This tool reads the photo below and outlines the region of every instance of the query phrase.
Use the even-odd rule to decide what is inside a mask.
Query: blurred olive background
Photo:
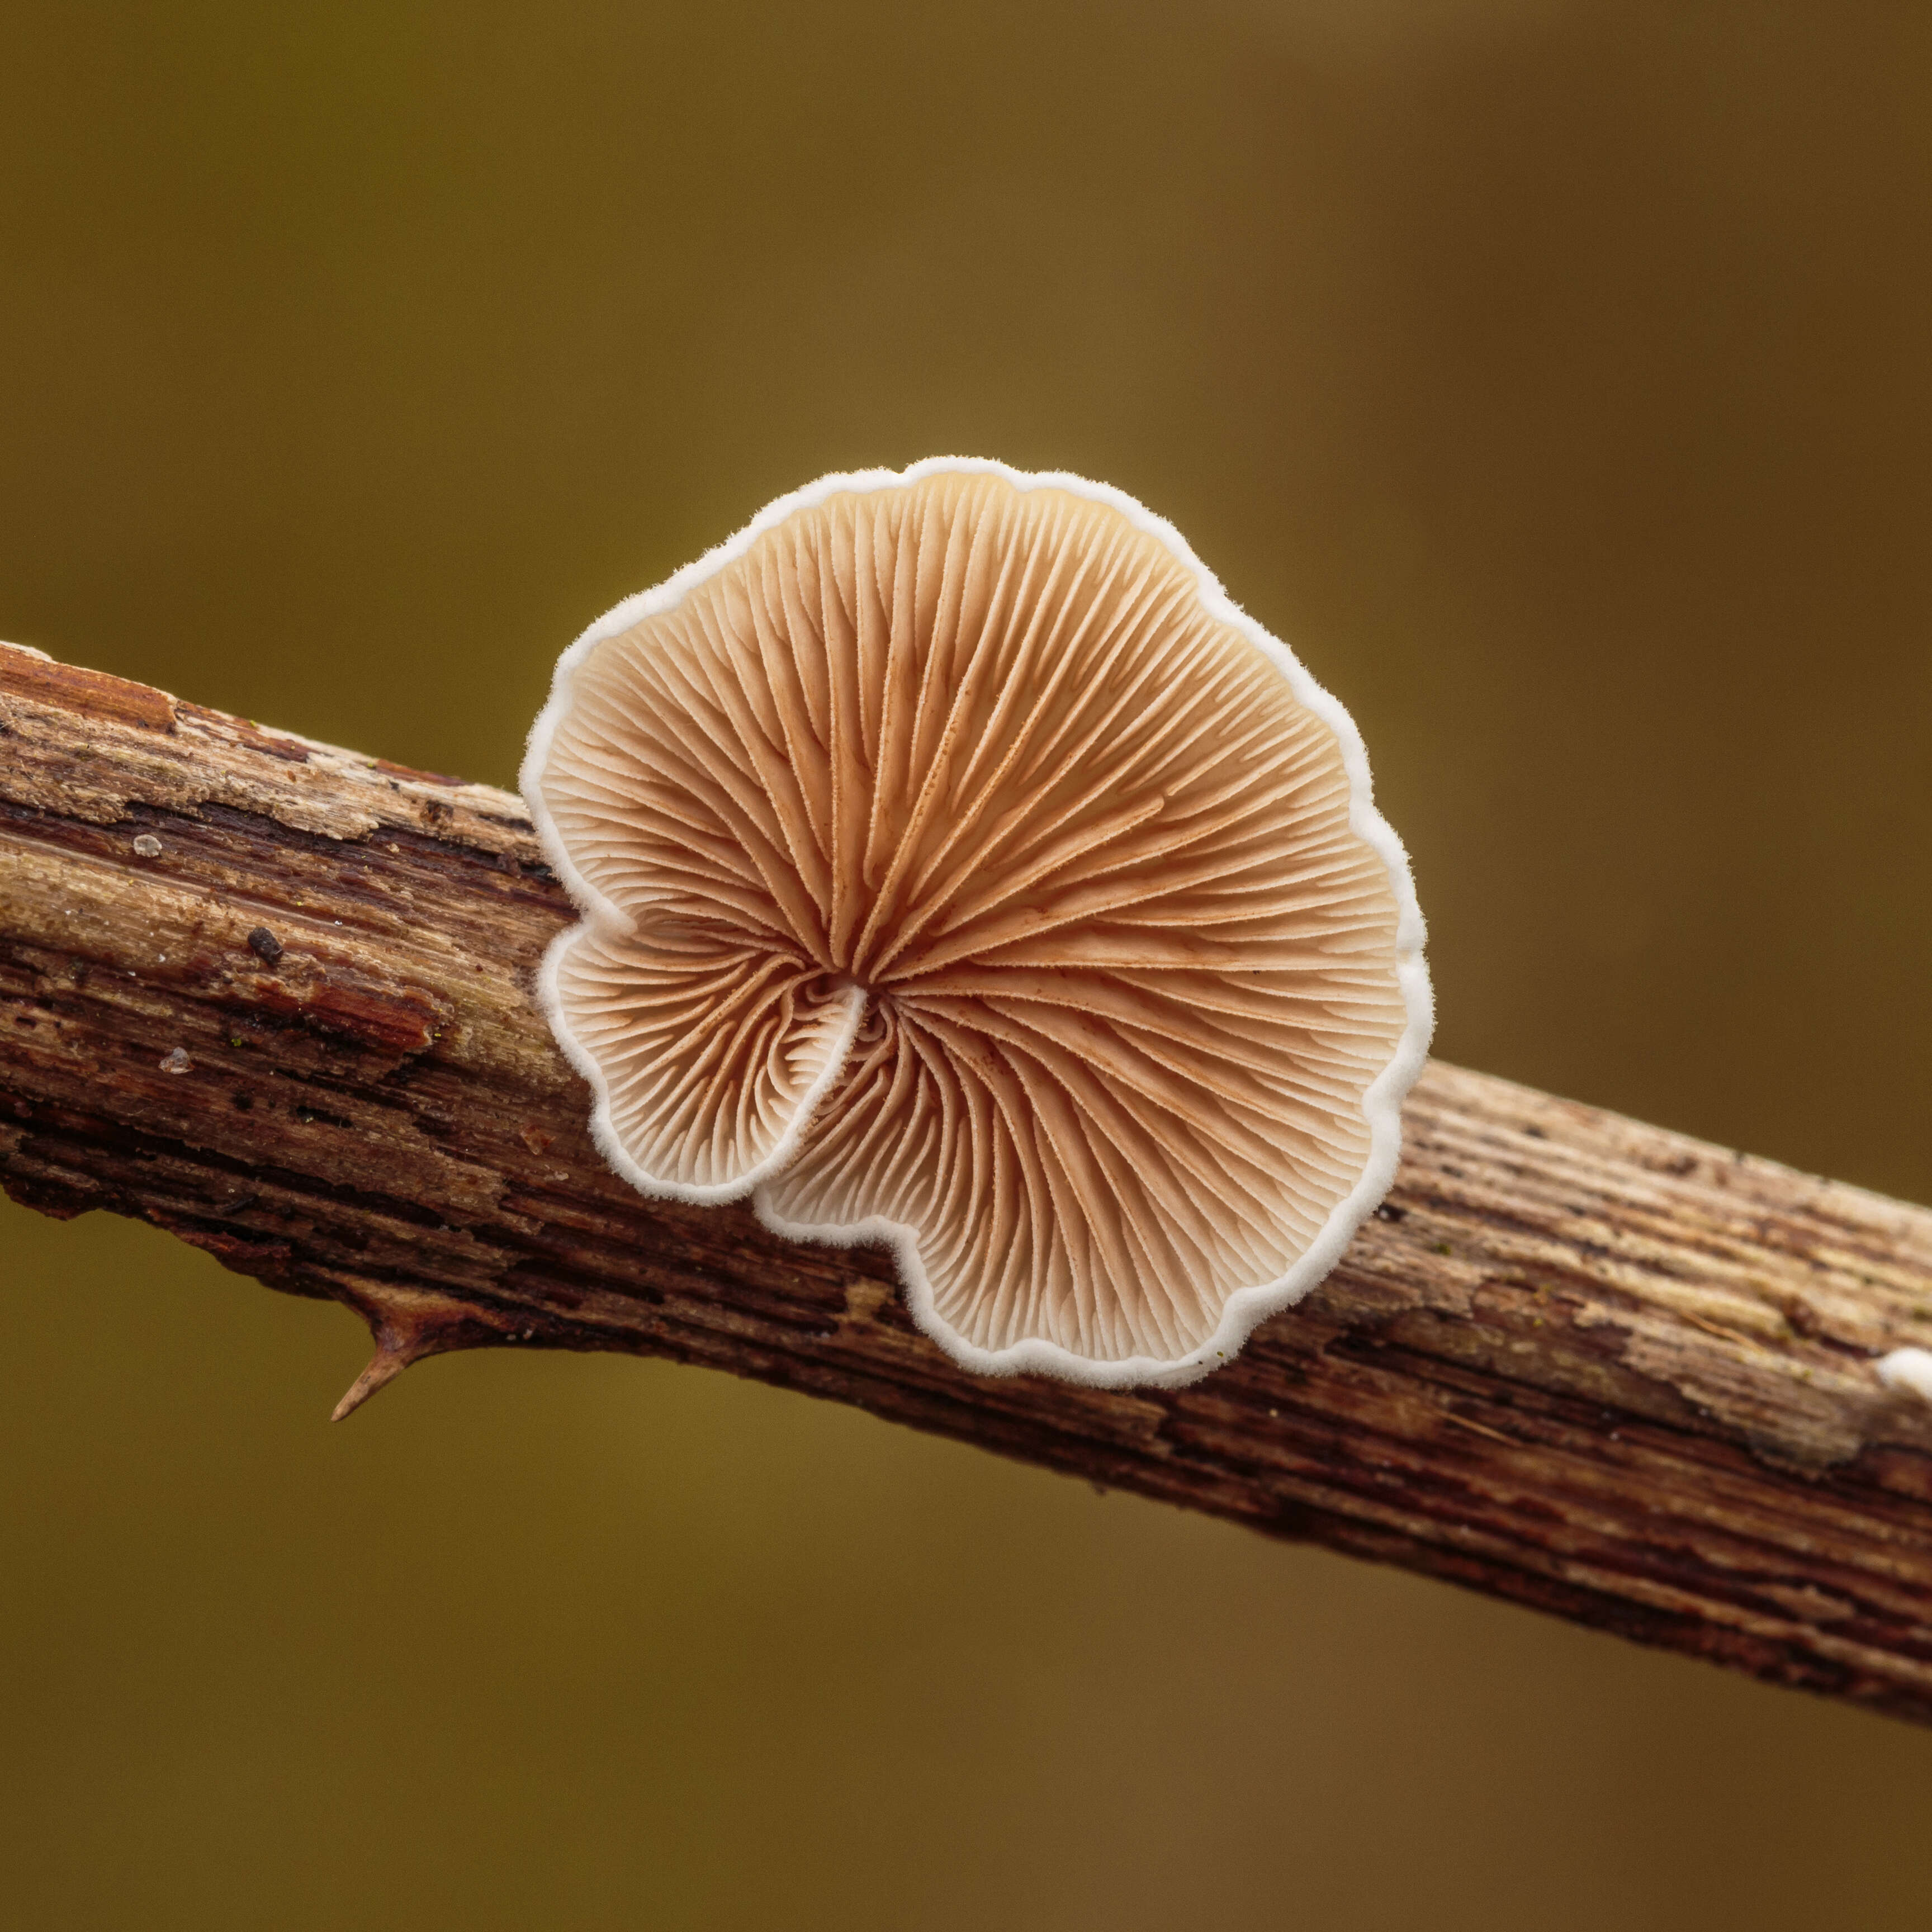
[[[0,14],[0,635],[410,764],[508,782],[556,652],[587,621],[820,471],[959,450],[1106,477],[1171,516],[1241,600],[1354,710],[1430,914],[1444,1056],[1908,1196],[1932,1199],[1932,652],[1928,651],[1932,17],[1922,6],[1509,0],[976,0],[970,6],[423,3],[14,4]],[[710,1373],[610,1359],[460,1358],[424,1367],[341,1430],[322,1420],[368,1347],[346,1313],[278,1298],[146,1230],[97,1218],[58,1227],[2,1203],[0,1892],[21,1927],[974,1928],[1922,1928],[1932,1888],[1932,1736],[1320,1553],[1278,1545]]]

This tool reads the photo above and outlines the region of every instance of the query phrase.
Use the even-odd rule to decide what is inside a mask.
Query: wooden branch
[[[1233,1366],[1184,1390],[1120,1392],[965,1376],[910,1326],[882,1252],[793,1246],[764,1233],[747,1211],[648,1203],[614,1178],[588,1143],[586,1090],[561,1060],[528,994],[532,966],[570,913],[514,797],[277,734],[144,688],[0,646],[0,1178],[15,1199],[58,1216],[100,1207],[150,1220],[276,1288],[346,1301],[370,1322],[380,1351],[344,1408],[424,1354],[478,1345],[630,1349],[731,1370],[1088,1478],[1459,1582],[1592,1625],[1904,1715],[1932,1720],[1932,1402],[1880,1383],[1874,1358],[1932,1336],[1932,1214],[1438,1064],[1413,1094],[1398,1186],[1322,1289],[1260,1330]]]

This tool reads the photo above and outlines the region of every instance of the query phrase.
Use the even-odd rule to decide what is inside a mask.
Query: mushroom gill
[[[1184,1379],[1233,1352],[1254,1322],[1319,1278],[1393,1173],[1397,1104],[1426,1048],[1430,999],[1402,848],[1373,809],[1354,728],[1286,652],[1234,610],[1171,532],[1113,491],[984,466],[938,464],[898,475],[832,478],[775,507],[738,541],[596,626],[566,658],[526,764],[525,788],[550,850],[587,917],[553,949],[544,988],[557,1035],[597,1090],[598,1144],[634,1184],[692,1200],[754,1196],[770,1226],[803,1238],[893,1241],[921,1325],[976,1370],[1036,1369],[1104,1382]]]

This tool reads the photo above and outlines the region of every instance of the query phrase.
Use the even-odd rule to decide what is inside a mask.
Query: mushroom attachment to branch
[[[734,540],[597,622],[565,656],[532,738],[522,782],[542,836],[584,917],[550,952],[542,994],[561,1046],[596,1091],[595,1137],[616,1170],[645,1192],[707,1203],[747,1196],[772,1228],[802,1240],[892,1244],[920,1326],[976,1372],[1040,1371],[1106,1385],[1190,1381],[1233,1354],[1255,1324],[1318,1282],[1394,1174],[1400,1098],[1423,1061],[1431,1021],[1421,922],[1401,844],[1372,806],[1366,761],[1352,722],[1281,645],[1234,608],[1173,530],[1119,492],[1076,478],[941,459],[905,471],[830,477],[771,506]]]

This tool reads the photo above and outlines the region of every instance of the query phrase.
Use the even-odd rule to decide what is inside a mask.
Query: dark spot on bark
[[[266,962],[272,965],[283,956],[285,949],[272,932],[265,927],[258,926],[248,934],[246,942],[249,948]]]
[[[246,1112],[251,1111],[254,1105],[254,1096],[246,1093],[237,1092],[231,1096],[231,1105],[235,1110]]]
[[[1378,1205],[1374,1211],[1376,1217],[1388,1222],[1400,1222],[1406,1218],[1408,1210],[1385,1202]]]

